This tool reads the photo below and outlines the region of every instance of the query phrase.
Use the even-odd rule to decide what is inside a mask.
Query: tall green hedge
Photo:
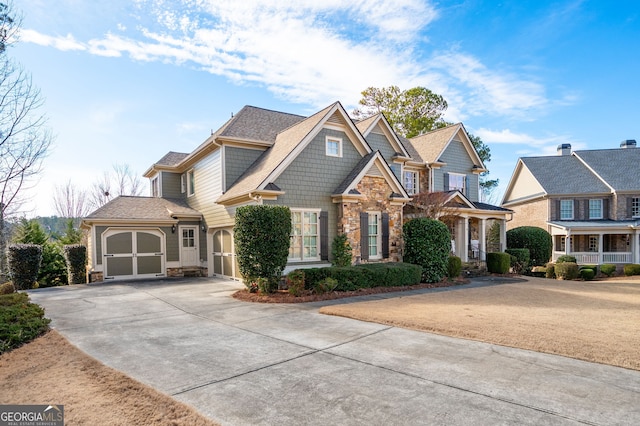
[[[282,206],[252,205],[240,207],[236,211],[234,237],[239,268],[246,285],[250,286],[252,282],[260,278],[268,280],[270,289],[274,289],[286,265],[289,251],[291,227],[291,213],[289,208]]]
[[[8,246],[7,257],[9,273],[16,289],[19,290],[26,290],[36,287],[39,270],[42,259],[42,246],[34,244],[12,244]]]
[[[86,274],[87,250],[85,246],[78,244],[64,245],[64,251],[68,274],[68,284],[82,284],[86,282]]]
[[[422,266],[422,281],[427,283],[440,282],[448,273],[448,268],[449,256],[451,249],[451,235],[446,225],[440,221],[428,218],[417,218],[405,223],[403,227],[404,243],[404,262]]]
[[[548,262],[551,257],[552,251],[552,237],[547,231],[539,227],[527,226],[522,226],[510,230],[506,232],[507,242],[507,247],[512,249],[515,248],[524,248],[529,249],[530,255],[530,266],[543,266]]]

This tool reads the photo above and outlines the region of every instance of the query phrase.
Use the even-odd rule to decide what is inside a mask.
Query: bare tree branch
[[[90,206],[87,202],[87,196],[86,192],[76,186],[69,180],[65,185],[56,185],[54,196],[54,207],[58,216],[68,218],[81,218],[85,216],[89,213]]]

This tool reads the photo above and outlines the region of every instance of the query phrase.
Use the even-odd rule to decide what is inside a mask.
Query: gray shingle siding
[[[463,174],[467,176],[467,190],[465,194],[470,201],[479,201],[478,186],[478,182],[479,176],[471,172],[474,164],[464,146],[460,141],[454,139],[441,155],[440,160],[447,164],[439,169],[435,169],[434,174],[434,187],[436,191],[444,190],[444,177],[445,173],[452,173]]]
[[[375,133],[370,133],[366,139],[373,151],[379,150],[386,162],[390,164],[392,163],[392,159],[395,154],[395,151],[389,142],[387,138],[383,134]]]
[[[332,193],[358,163],[361,157],[345,133],[329,129],[324,129],[316,136],[294,161],[278,178],[274,183],[286,193],[279,196],[277,201],[265,201],[265,204],[285,205],[294,208],[318,208],[328,212],[329,243],[336,236],[338,208],[331,198]],[[326,135],[342,138],[342,157],[330,157],[325,155],[325,139]]]
[[[260,150],[231,147],[225,146],[224,160],[225,180],[226,187],[225,190],[230,188],[237,180],[260,156],[264,151]]]

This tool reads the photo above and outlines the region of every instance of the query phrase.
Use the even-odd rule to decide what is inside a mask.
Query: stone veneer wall
[[[393,192],[384,178],[380,177],[365,176],[355,188],[367,198],[356,202],[341,202],[340,216],[338,222],[338,233],[344,232],[347,236],[352,249],[354,261],[360,258],[361,254],[360,237],[360,212],[377,211],[389,214],[389,258],[382,261],[393,261],[398,262],[402,260],[402,205],[391,204],[390,196]]]

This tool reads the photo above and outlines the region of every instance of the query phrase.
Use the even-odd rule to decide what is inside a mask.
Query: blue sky
[[[554,154],[558,144],[571,143],[574,149],[616,148],[624,139],[640,139],[640,3],[633,0],[612,2],[606,1],[502,1],[339,0],[259,1],[211,0],[114,0],[107,2],[75,0],[21,0],[13,5],[23,13],[21,41],[8,52],[30,72],[45,101],[43,108],[56,139],[40,179],[30,191],[29,216],[54,214],[52,194],[56,185],[71,179],[77,186],[87,188],[115,163],[127,164],[140,175],[168,151],[190,152],[245,104],[307,116],[338,100],[351,112],[365,88],[398,85],[402,90],[421,85],[445,97],[449,105],[445,120],[459,122],[491,147],[492,158],[488,165],[492,178],[499,178],[498,204],[519,156]]]

